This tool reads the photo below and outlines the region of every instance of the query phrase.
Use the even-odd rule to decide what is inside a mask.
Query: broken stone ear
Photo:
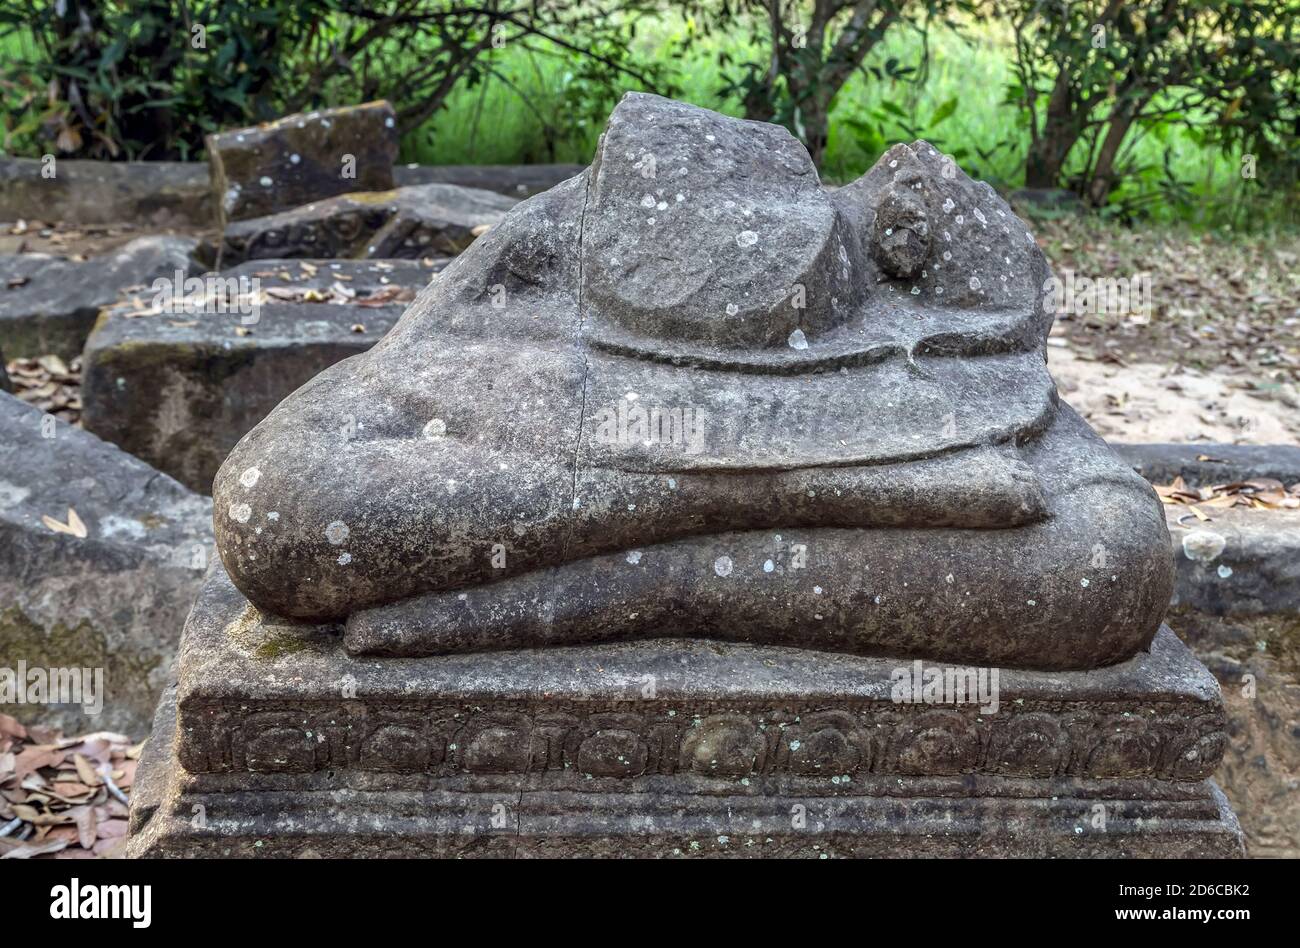
[[[923,197],[921,176],[916,171],[899,172],[882,195],[877,208],[870,241],[870,249],[873,257],[881,268],[891,276],[904,279],[913,277],[920,273],[930,251],[931,238],[926,206]]]

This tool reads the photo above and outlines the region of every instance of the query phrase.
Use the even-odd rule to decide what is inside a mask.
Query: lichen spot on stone
[[[745,230],[737,234],[735,238],[737,245],[743,248],[754,246],[758,241],[758,236],[756,232],[749,230]]]
[[[13,507],[30,497],[31,492],[29,488],[16,485],[6,481],[0,481],[0,508]]]
[[[343,544],[347,539],[350,533],[348,526],[341,521],[333,521],[326,526],[325,535],[329,543],[336,546]]]
[[[717,558],[714,562],[713,566],[715,574],[720,577],[724,577],[730,576],[733,570],[733,563],[729,556],[724,555]]]
[[[1203,530],[1194,530],[1183,537],[1182,542],[1183,552],[1188,559],[1207,564],[1213,561],[1222,553],[1226,546],[1226,539],[1223,535],[1213,531]]]
[[[429,440],[438,440],[442,438],[446,435],[447,427],[444,420],[437,418],[433,418],[424,426],[423,433],[424,437]]]
[[[351,554],[344,552],[338,557],[337,562],[339,566],[345,566],[351,563],[352,559]]]
[[[247,523],[251,516],[251,506],[246,503],[234,503],[229,506],[228,513],[231,519],[239,523]]]
[[[253,488],[257,483],[260,478],[261,474],[260,470],[255,466],[247,469],[242,472],[239,478],[239,482],[244,488],[249,489]]]
[[[637,550],[627,552],[626,561],[632,565],[636,565],[640,562],[642,555],[641,551]]]
[[[795,328],[788,337],[788,344],[792,349],[799,350],[806,350],[809,346],[805,335],[801,329]]]

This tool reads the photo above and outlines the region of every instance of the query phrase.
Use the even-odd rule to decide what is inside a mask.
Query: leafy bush
[[[192,157],[202,150],[203,135],[209,131],[271,117],[281,105],[286,64],[317,27],[318,19],[331,4],[317,0],[297,2],[250,0],[239,4],[161,0],[90,2],[83,0],[0,0],[0,38],[11,50],[0,69],[6,107],[4,119],[5,149],[39,153],[54,148],[67,155],[101,158],[167,159]]]
[[[549,0],[543,4],[504,0],[477,5],[430,0],[102,0],[0,0],[0,48],[10,53],[0,65],[0,91],[5,101],[4,150],[39,154],[52,148],[69,155],[101,158],[164,159],[197,157],[208,132],[267,120],[289,112],[383,97],[395,103],[402,128],[414,128],[443,106],[452,89],[462,83],[473,85],[492,76],[495,51],[516,45],[569,59],[576,77],[567,106],[589,107],[595,89],[606,90],[617,81],[666,88],[661,67],[634,68],[628,51],[637,16],[654,6],[636,2],[607,5],[577,0]]]
[[[1143,134],[1164,137],[1179,129],[1205,146],[1253,157],[1256,166],[1242,172],[1266,172],[1274,183],[1287,180],[1294,186],[1300,137],[1300,44],[1300,4],[1292,0],[1079,0],[1066,4],[1041,0],[1006,0],[997,4],[1015,26],[1017,79],[1008,90],[1008,103],[1020,107],[1030,138],[1025,167],[1026,184],[1031,187],[1068,187],[1093,206],[1105,205],[1131,181],[1161,171],[1163,195],[1185,198],[1188,185],[1167,169],[1144,167],[1133,161],[1133,145]],[[1147,188],[1145,200],[1157,193]]]

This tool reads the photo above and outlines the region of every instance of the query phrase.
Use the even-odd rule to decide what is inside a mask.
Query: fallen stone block
[[[0,334],[8,358],[35,357],[51,353],[69,360],[79,355],[102,307],[112,304],[127,287],[147,288],[158,278],[174,279],[177,270],[190,277],[204,269],[194,257],[200,242],[193,238],[154,236],[135,239],[114,252],[82,261],[42,254],[20,254],[0,257]]]
[[[1300,724],[1300,513],[1274,510],[1214,509],[1211,521],[1202,523],[1182,507],[1167,507],[1178,575],[1169,621],[1220,682],[1228,719],[1228,747],[1216,777],[1238,813],[1252,856],[1300,857]]]
[[[1201,522],[1184,507],[1170,506],[1167,510],[1177,569],[1173,605],[1185,605],[1213,616],[1289,614],[1300,617],[1300,511],[1272,510],[1259,511],[1240,508],[1215,509],[1211,521]]]
[[[38,159],[0,158],[0,220],[35,219],[80,224],[106,224],[141,220],[155,225],[210,227],[217,220],[206,163],[193,162],[116,162],[58,158],[53,178],[42,174],[47,165]]]
[[[183,624],[211,557],[211,502],[99,438],[62,423],[8,395],[0,394],[0,657],[0,709],[22,721],[55,724],[70,732],[108,729],[141,734],[162,691]],[[60,684],[83,686],[80,695],[55,691]],[[43,674],[48,686],[43,696],[35,686]],[[102,699],[102,713],[94,713],[98,697]]]
[[[221,252],[222,266],[230,266],[247,260],[273,258],[347,258],[412,259],[432,255],[454,256],[467,248],[481,231],[497,223],[517,201],[492,192],[441,184],[428,184],[383,191],[350,193],[264,217],[235,222],[225,228]]]
[[[84,427],[161,469],[194,490],[210,494],[213,475],[235,443],[287,395],[336,362],[369,349],[388,331],[410,302],[448,261],[267,261],[254,261],[219,275],[242,285],[253,294],[240,305],[254,312],[138,313],[120,305],[106,312],[88,342],[84,359],[82,396]],[[339,416],[341,431],[349,419]]]
[[[378,101],[358,105],[290,115],[270,123],[209,135],[207,141],[213,191],[223,223],[264,216],[348,192],[391,190],[394,186],[392,167],[398,151],[399,140],[394,111],[388,102]]]
[[[577,164],[493,165],[426,165],[409,164],[395,166],[392,173],[397,186],[439,183],[492,191],[516,198],[525,198],[545,191],[582,172],[585,166]]]
[[[1140,474],[1153,484],[1170,484],[1180,476],[1189,487],[1239,482],[1260,478],[1276,479],[1287,485],[1300,482],[1300,445],[1281,444],[1261,445],[1236,445],[1213,443],[1112,443],[1112,447]]]
[[[75,224],[105,224],[144,220],[156,225],[208,227],[219,222],[208,162],[120,162],[60,159],[55,179],[41,177],[42,162],[34,159],[0,157],[0,220],[52,220]],[[538,194],[581,172],[584,166],[576,164],[500,165],[428,165],[409,164],[392,166],[392,179],[379,189],[436,183],[486,190],[517,198]],[[363,189],[355,180],[344,191]]]

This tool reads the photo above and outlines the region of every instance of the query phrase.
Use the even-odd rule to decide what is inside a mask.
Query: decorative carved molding
[[[191,773],[306,773],[325,770],[433,774],[546,774],[561,771],[609,779],[685,773],[736,780],[765,775],[823,776],[834,781],[856,774],[942,775],[979,774],[1025,777],[1149,777],[1190,781],[1211,775],[1227,747],[1222,710],[1212,705],[1166,704],[1138,713],[1099,703],[1060,703],[983,715],[977,708],[875,704],[843,709],[675,708],[649,700],[641,706],[494,709],[441,705],[371,704],[360,700],[299,708],[182,706],[179,723],[180,762]]]

